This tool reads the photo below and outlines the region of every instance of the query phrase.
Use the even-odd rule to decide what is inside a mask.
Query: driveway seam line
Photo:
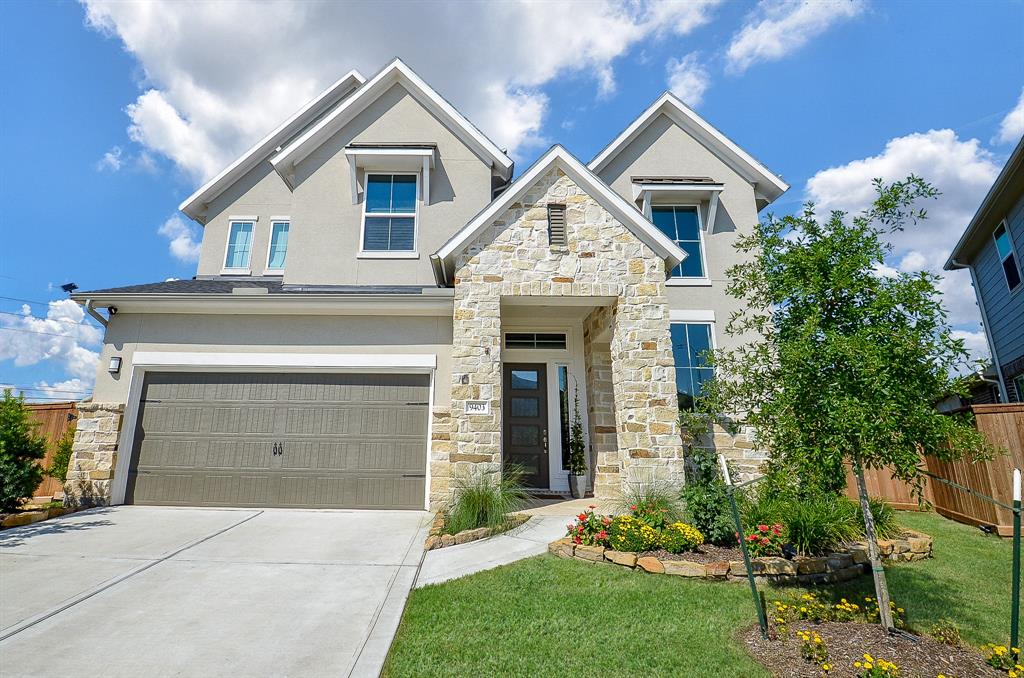
[[[261,515],[264,511],[259,511],[242,520],[187,544],[154,560],[104,582],[59,604],[53,608],[5,629],[0,634],[0,643],[40,623],[109,589],[126,580],[176,556],[182,552],[220,535]]]

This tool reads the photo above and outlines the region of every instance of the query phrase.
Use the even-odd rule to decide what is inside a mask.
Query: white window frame
[[[229,216],[228,223],[228,228],[222,260],[222,267],[221,274],[232,275],[251,275],[252,258],[256,235],[259,216],[244,216]],[[237,223],[251,223],[252,227],[250,247],[247,265],[244,267],[227,267],[227,260],[233,227]]]
[[[718,349],[715,330],[716,326],[714,311],[676,311],[670,310],[670,325],[705,325],[709,327],[710,348],[712,352]],[[675,365],[675,357],[673,352],[673,380],[675,380],[676,372],[679,367]],[[708,368],[691,368],[683,369],[706,369]]]
[[[700,203],[686,203],[673,202],[669,203],[650,203],[650,210],[645,216],[653,222],[653,208],[695,208],[698,219],[698,231],[699,249],[703,275],[698,277],[692,276],[671,276],[665,283],[669,286],[709,286],[711,282],[708,273],[704,220]],[[678,246],[678,242],[673,238],[669,238]]]
[[[1006,284],[1009,294],[1014,295],[1020,292],[1024,287],[1024,271],[1022,271],[1020,258],[1016,249],[1014,239],[1007,220],[1003,219],[992,231],[993,243],[996,249],[996,253],[1000,268]],[[1010,288],[1004,265],[1006,257],[1004,257],[999,253],[996,233],[1001,228],[1003,228],[1009,243],[1010,251],[1010,255],[1006,256],[1013,256],[1021,282],[1014,288]]]
[[[422,181],[420,171],[403,171],[363,170],[364,187],[369,188],[369,177],[374,175],[387,176],[414,176],[416,180],[416,190],[415,209],[413,213],[414,221],[414,230],[413,249],[409,251],[368,251],[364,250],[365,228],[365,222],[368,215],[374,218],[407,218],[410,214],[405,212],[393,213],[367,213],[367,189],[363,190],[363,199],[358,258],[373,259],[418,259],[419,229],[419,213],[421,201]]]
[[[288,224],[288,228],[289,242],[291,238],[290,228],[291,222],[291,218],[287,216],[278,216],[269,218],[270,226],[270,232],[268,242],[266,263],[264,270],[264,275],[275,275],[280,276],[284,274],[285,266],[279,268],[271,267],[270,263],[272,255],[273,238],[275,225],[280,223],[284,223]],[[287,262],[287,251],[285,261]]]

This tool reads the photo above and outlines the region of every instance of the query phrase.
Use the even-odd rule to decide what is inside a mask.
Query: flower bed
[[[490,528],[484,527],[462,531],[455,534],[443,534],[445,520],[443,512],[438,512],[433,522],[427,539],[424,545],[424,550],[427,551],[445,547],[463,544],[506,532],[519,526],[529,520],[530,516],[525,514],[513,514],[509,516],[509,523],[502,529],[495,530]]]
[[[550,543],[548,551],[557,556],[592,562],[606,562],[633,568],[638,568],[653,574],[666,574],[713,579],[740,579],[746,577],[746,570],[742,559],[709,562],[693,552],[684,552],[673,557],[649,555],[612,549],[599,545],[579,543],[573,537],[566,537]],[[847,581],[868,572],[868,557],[866,545],[857,543],[842,551],[819,557],[796,556],[792,560],[776,556],[752,558],[751,565],[754,576],[782,584],[817,584]],[[907,531],[899,539],[879,541],[882,557],[892,561],[910,561],[931,557],[932,538],[919,532]]]

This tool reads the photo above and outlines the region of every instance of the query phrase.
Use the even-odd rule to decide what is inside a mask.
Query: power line
[[[92,391],[75,390],[71,389],[48,388],[28,387],[15,385],[2,385],[0,388],[7,388],[24,391],[37,391],[45,393],[61,393],[84,394],[88,394]]]
[[[0,296],[0,299],[23,302],[25,303],[41,305],[47,305],[53,301],[60,301],[60,299],[48,301],[36,301],[19,298],[10,297],[6,296]]]
[[[30,317],[38,320],[49,321],[54,321],[70,323],[78,325],[84,325],[98,329],[98,326],[89,324],[87,318],[83,317],[81,321],[77,321],[69,318],[52,318],[8,311],[0,311],[0,314],[5,315],[22,318]]]
[[[33,330],[28,330],[24,329],[0,326],[0,331],[11,331],[16,332],[52,336],[66,338],[76,338],[73,333],[63,334]]]

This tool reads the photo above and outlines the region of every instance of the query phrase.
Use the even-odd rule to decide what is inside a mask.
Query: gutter
[[[88,298],[83,305],[86,312],[104,327],[108,327],[109,320],[97,312],[93,306],[93,299]]]
[[[439,287],[446,288],[448,287],[448,279],[446,270],[443,259],[435,253],[429,256],[430,263],[432,267],[435,279]]]
[[[993,360],[1001,402],[1010,403],[1005,385],[1005,381],[994,340],[991,334],[986,308],[981,294],[975,269],[973,265],[958,261],[951,256],[946,266],[947,270],[967,269],[970,274],[982,321],[983,328]]]

